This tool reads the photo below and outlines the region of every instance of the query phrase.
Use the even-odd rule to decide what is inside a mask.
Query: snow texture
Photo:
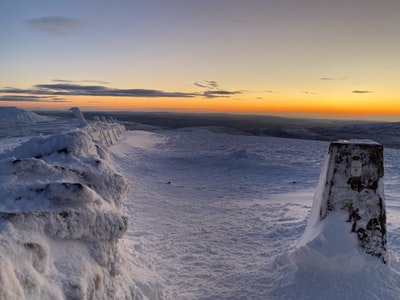
[[[128,180],[114,169],[105,146],[115,141],[124,129],[119,124],[110,122],[97,122],[83,128],[60,134],[34,137],[12,150],[0,154],[0,278],[0,299],[143,299],[144,295],[140,288],[131,279],[129,265],[124,257],[124,246],[118,242],[127,230],[128,219],[121,208],[123,202],[130,187]],[[145,281],[141,286],[149,286]]]
[[[349,234],[353,228],[346,211],[331,211],[322,219],[310,213],[314,196],[320,198],[324,191],[317,182],[326,182],[328,162],[323,158],[330,144],[323,142],[232,134],[222,129],[189,128],[174,130],[130,131],[121,133],[117,142],[118,130],[110,119],[88,123],[91,130],[77,129],[64,131],[70,125],[46,121],[35,129],[57,128],[50,136],[40,136],[20,127],[13,137],[2,137],[0,147],[1,164],[0,271],[0,299],[238,299],[391,299],[400,299],[400,207],[399,203],[400,166],[400,150],[385,149],[385,179],[380,181],[384,186],[387,211],[388,264],[362,250],[356,234]],[[18,134],[35,135],[34,139]],[[133,184],[129,190],[127,179]]]
[[[314,191],[318,197],[321,189],[315,190],[319,174],[324,177],[324,155],[330,145],[324,142],[235,135],[203,129],[188,129],[152,132],[136,131],[127,132],[119,143],[110,148],[120,169],[134,184],[134,188],[128,195],[127,210],[133,221],[133,226],[128,228],[126,237],[130,242],[132,255],[153,266],[162,276],[166,299],[398,299],[400,281],[398,260],[400,219],[396,184],[400,184],[399,169],[395,164],[400,151],[391,149],[386,150],[393,165],[387,171],[391,184],[388,189],[390,204],[391,250],[388,265],[360,250],[356,235],[350,234],[352,225],[347,222],[348,213],[335,212],[327,216],[313,232],[319,238],[305,246],[303,235],[308,222]]]

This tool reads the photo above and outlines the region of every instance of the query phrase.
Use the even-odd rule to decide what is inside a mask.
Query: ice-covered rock
[[[107,150],[101,142],[95,142],[89,127],[65,133],[44,137],[35,137],[16,148],[0,154],[0,299],[144,299],[143,294],[130,273],[129,264],[123,253],[123,246],[119,241],[127,229],[127,218],[120,207],[130,187],[129,181],[115,170],[108,158]],[[110,124],[110,128],[115,128],[115,124]]]
[[[78,107],[71,107],[69,110],[73,112],[73,113],[77,119],[79,123],[82,127],[87,126],[88,124],[83,115],[81,111]]]

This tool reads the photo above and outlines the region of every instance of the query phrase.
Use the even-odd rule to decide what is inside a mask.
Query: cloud
[[[352,93],[360,94],[375,93],[373,91],[365,90],[353,90]]]
[[[216,81],[212,80],[206,80],[204,81],[200,81],[194,82],[194,85],[201,88],[206,89],[201,95],[202,95],[207,98],[230,97],[228,96],[231,96],[236,94],[240,94],[243,92],[239,91],[233,91],[223,90],[219,88],[219,84]]]
[[[55,97],[51,98],[51,101],[56,102],[70,102],[70,101],[64,98],[58,97]]]
[[[204,92],[203,91],[203,96],[207,97],[208,98],[224,97],[228,97],[232,95],[241,94],[241,92],[239,91],[235,91],[217,90],[209,90]]]
[[[28,96],[24,95],[2,95],[4,96],[0,96],[0,102],[66,102],[65,98],[43,96],[39,96],[29,95]]]
[[[321,77],[318,79],[325,81],[341,80],[345,80],[348,78],[342,77]]]
[[[24,21],[27,25],[36,30],[44,32],[51,35],[62,36],[68,35],[76,32],[80,30],[83,26],[83,22],[78,19],[62,16],[46,16],[48,17],[35,18]]]
[[[56,79],[51,80],[54,82],[67,83],[93,83],[102,84],[106,85],[110,83],[111,82],[108,82],[100,80],[72,80]]]
[[[52,101],[61,101],[65,99],[61,98],[55,98],[58,96],[94,96],[129,97],[158,98],[183,98],[204,97],[209,98],[228,97],[234,95],[243,93],[243,91],[233,91],[218,89],[208,89],[202,92],[182,92],[176,91],[172,92],[168,91],[153,89],[141,89],[135,88],[125,89],[113,88],[103,85],[84,85],[76,83],[72,81],[56,79],[56,83],[44,84],[38,84],[29,89],[23,89],[8,87],[0,89],[0,93],[9,94],[22,94],[25,96],[8,96],[8,99],[12,99],[9,97],[16,97],[15,100],[19,97],[30,97],[34,100],[40,101],[47,97],[53,96]],[[218,84],[214,81],[207,81],[201,85],[205,88],[218,87]]]
[[[26,89],[10,88],[10,87],[0,90],[0,93],[19,94],[44,95],[65,96],[104,96],[127,97],[146,97],[155,98],[166,97],[188,98],[200,95],[199,94],[182,92],[169,92],[160,90],[146,89],[123,89],[111,88],[99,85],[84,85],[67,83],[63,83],[48,84],[41,84],[35,85],[33,89]]]
[[[3,95],[5,96],[0,96],[0,101],[2,102],[6,102],[23,101],[34,102],[38,102],[42,100],[42,97],[32,96],[25,96],[7,95]]]
[[[302,91],[302,93],[309,95],[314,95],[317,93],[313,92],[307,91]]]
[[[111,83],[110,82],[98,80],[83,80],[80,82],[93,83],[102,84],[106,85]]]
[[[212,89],[218,89],[219,87],[218,83],[215,81],[211,80],[208,80],[204,81],[198,81],[193,84],[201,88]]]
[[[56,79],[51,80],[54,82],[70,83],[73,83],[77,81],[74,81],[70,80]]]

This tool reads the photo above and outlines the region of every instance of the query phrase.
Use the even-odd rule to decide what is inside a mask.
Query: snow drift
[[[388,267],[386,213],[383,189],[383,147],[379,144],[368,140],[332,141],[324,162],[315,194],[309,221],[304,233],[295,243],[292,250],[276,258],[274,262],[283,274],[287,272],[277,283],[274,295],[278,299],[398,299],[397,287],[400,283],[399,263],[396,257],[391,257],[391,262]]]
[[[127,218],[120,208],[130,186],[128,180],[116,171],[108,158],[106,146],[112,139],[116,139],[123,128],[117,124],[96,122],[97,124],[66,133],[43,137],[34,137],[12,150],[0,154],[0,299],[141,299],[144,295],[134,283],[122,251],[123,245],[117,242],[127,230]],[[100,126],[102,130],[94,130]]]

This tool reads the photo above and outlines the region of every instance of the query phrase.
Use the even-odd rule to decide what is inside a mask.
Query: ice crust
[[[128,220],[121,207],[130,186],[128,180],[116,171],[109,158],[107,146],[115,141],[122,132],[124,127],[112,122],[97,122],[83,128],[56,135],[34,137],[12,150],[0,153],[0,299],[142,299],[146,297],[130,274],[129,263],[124,254],[124,246],[119,241],[127,229]]]

